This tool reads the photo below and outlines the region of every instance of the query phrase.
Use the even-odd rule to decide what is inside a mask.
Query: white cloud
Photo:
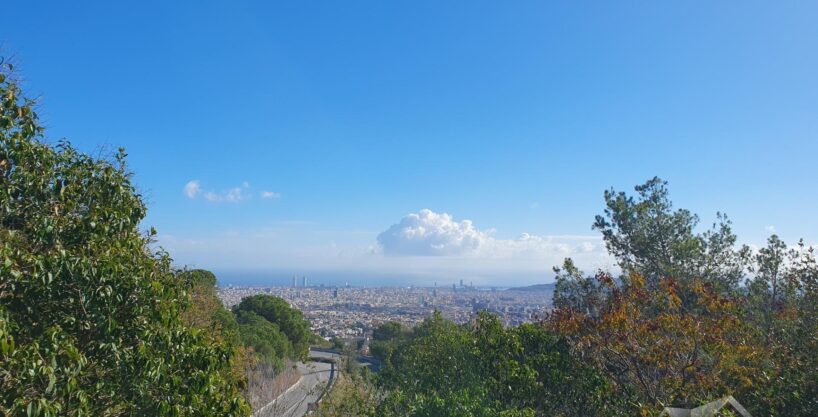
[[[769,225],[765,227],[765,231],[772,234],[776,233],[776,229],[774,225]]]
[[[597,256],[601,258],[606,256],[606,252],[599,236],[575,236],[571,235],[563,236],[556,235],[552,236],[541,236],[524,233],[514,239],[499,239],[491,237],[478,253],[478,257],[493,258],[560,259],[566,257],[576,257],[588,255]]]
[[[221,192],[213,190],[203,189],[200,180],[191,180],[184,186],[184,194],[190,199],[195,199],[200,196],[207,201],[216,203],[220,202],[235,203],[251,199],[254,193],[250,191],[251,186],[249,182],[245,181],[240,185]],[[281,197],[280,193],[272,191],[262,191],[257,194],[261,199],[277,199]]]
[[[245,200],[250,198],[249,194],[245,192],[251,185],[247,182],[243,182],[241,186],[230,188],[229,190],[222,192],[217,192],[210,190],[203,192],[199,180],[194,180],[187,183],[185,187],[185,193],[188,198],[195,199],[200,193],[205,200],[212,202],[228,202],[233,203]]]
[[[493,230],[478,230],[470,220],[456,221],[448,213],[436,213],[425,208],[419,212],[409,214],[378,236],[377,240],[384,255],[391,256],[461,256],[475,258],[497,259],[506,258],[550,259],[585,254],[592,254],[602,257],[606,254],[600,236],[540,236],[524,233],[515,239],[499,239],[492,236]]]
[[[211,202],[228,202],[233,203],[238,202],[244,200],[248,198],[247,194],[244,193],[242,187],[235,187],[223,193],[217,193],[209,191],[204,194],[205,199]]]
[[[433,256],[462,255],[476,252],[484,242],[490,238],[487,234],[476,229],[470,220],[466,220],[456,223],[448,213],[438,214],[426,208],[417,213],[412,213],[406,216],[399,222],[377,236],[377,241],[381,246],[385,255],[392,256],[414,255],[421,256]]]
[[[186,184],[184,188],[184,192],[187,197],[191,199],[195,198],[201,191],[200,186],[200,182],[197,180],[191,180]]]

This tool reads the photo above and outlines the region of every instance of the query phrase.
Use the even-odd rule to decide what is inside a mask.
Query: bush
[[[137,229],[147,210],[131,181],[122,149],[111,160],[91,158],[63,142],[54,147],[45,143],[31,101],[23,98],[17,85],[10,80],[10,66],[0,73],[0,413],[5,415],[62,416],[94,415],[223,416],[247,415],[247,408],[230,373],[231,350],[223,344],[207,342],[200,331],[186,328],[179,317],[188,304],[187,286],[174,275],[168,253],[151,251],[151,233],[144,235]]]

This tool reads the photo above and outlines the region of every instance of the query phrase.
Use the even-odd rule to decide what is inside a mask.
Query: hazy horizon
[[[347,284],[353,287],[402,287],[406,286],[421,287],[433,287],[450,288],[454,283],[459,285],[461,278],[466,286],[504,288],[519,287],[537,284],[554,284],[553,271],[549,277],[544,278],[534,273],[526,274],[509,274],[505,280],[498,280],[491,277],[468,275],[447,275],[433,276],[402,273],[382,273],[367,271],[345,271],[294,269],[249,270],[233,269],[218,269],[212,269],[217,278],[219,286],[265,286],[288,287],[292,286],[292,277],[297,277],[297,286],[301,286],[301,277],[307,277],[309,287],[342,287]]]

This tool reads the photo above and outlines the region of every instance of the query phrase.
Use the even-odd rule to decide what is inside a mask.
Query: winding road
[[[331,364],[320,360],[328,361],[340,359],[340,355],[333,353],[310,351],[310,358],[315,360],[305,363],[298,363],[297,367],[302,376],[293,386],[273,401],[260,409],[253,414],[254,417],[301,417],[307,415],[310,403],[315,403],[328,387],[331,375]]]

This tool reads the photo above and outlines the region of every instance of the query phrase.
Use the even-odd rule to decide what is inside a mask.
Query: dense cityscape
[[[446,318],[458,323],[468,322],[478,311],[488,311],[498,315],[506,326],[513,326],[536,320],[551,306],[552,285],[508,289],[475,287],[462,283],[445,287],[347,287],[307,286],[306,278],[299,278],[290,287],[230,286],[219,288],[219,296],[226,307],[230,308],[246,297],[257,294],[273,295],[285,299],[295,308],[301,310],[309,321],[313,331],[328,340],[335,338],[359,338],[368,336],[373,328],[384,322],[393,321],[410,326],[416,325],[437,309]]]

